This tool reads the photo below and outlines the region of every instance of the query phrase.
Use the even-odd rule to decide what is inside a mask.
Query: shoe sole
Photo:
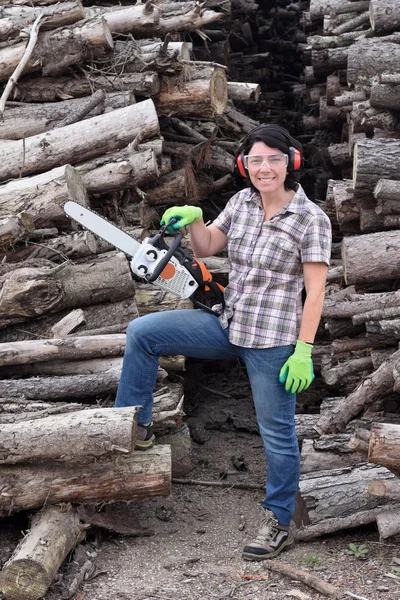
[[[147,450],[153,446],[154,446],[155,438],[154,436],[148,440],[144,441],[136,442],[135,447],[136,450]]]
[[[283,551],[290,548],[294,542],[294,538],[283,543],[277,550],[261,555],[251,553],[247,552],[243,552],[242,557],[244,560],[251,561],[260,561],[265,560],[276,557],[278,555]]]

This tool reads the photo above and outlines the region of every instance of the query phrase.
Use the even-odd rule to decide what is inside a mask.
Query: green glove
[[[178,221],[166,229],[171,233],[172,233],[176,230],[191,224],[202,219],[203,214],[201,207],[185,205],[183,206],[175,206],[171,207],[165,211],[160,222],[161,225],[169,224],[167,223],[174,218]]]
[[[294,353],[290,356],[281,369],[279,376],[279,383],[285,383],[285,392],[292,393],[301,392],[307,389],[314,379],[314,375],[313,364],[311,356],[313,345],[298,340],[295,347]]]

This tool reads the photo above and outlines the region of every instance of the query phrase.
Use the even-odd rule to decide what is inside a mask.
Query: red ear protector
[[[287,167],[288,171],[293,171],[297,170],[301,167],[302,163],[302,152],[298,149],[290,145],[289,150],[289,158]],[[242,152],[237,155],[236,160],[236,165],[239,173],[243,178],[248,178],[247,172],[244,166],[244,152]],[[287,137],[288,133],[284,129],[279,126],[275,125],[265,125],[260,128],[266,127],[270,128],[272,132],[275,129],[284,132]],[[250,136],[255,133],[255,131],[251,131],[242,143],[242,147],[246,143],[246,139]]]

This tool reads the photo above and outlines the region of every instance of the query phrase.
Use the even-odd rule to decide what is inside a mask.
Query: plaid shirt
[[[236,345],[253,348],[266,348],[294,344],[297,339],[302,314],[303,262],[324,262],[329,265],[331,242],[331,226],[328,216],[315,204],[309,200],[300,185],[291,201],[268,221],[264,222],[264,211],[259,194],[247,188],[234,195],[213,223],[228,236],[228,255],[230,263],[229,283],[225,289],[226,307],[219,318],[224,329],[230,324],[230,341]]]

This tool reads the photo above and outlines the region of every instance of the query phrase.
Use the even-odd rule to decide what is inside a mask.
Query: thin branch
[[[29,40],[21,60],[10,77],[0,99],[0,121],[3,117],[6,102],[8,98],[30,59],[37,41],[40,27],[45,16],[42,14],[37,17],[32,27]]]

